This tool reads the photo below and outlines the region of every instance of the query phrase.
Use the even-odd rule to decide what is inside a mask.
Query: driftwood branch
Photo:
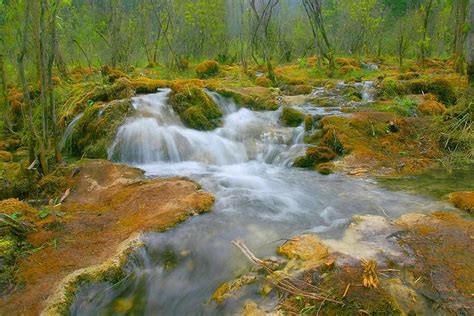
[[[240,240],[235,240],[231,243],[241,250],[244,254],[252,263],[261,267],[265,270],[271,275],[277,276],[274,278],[269,278],[267,281],[280,290],[291,294],[301,296],[310,299],[318,301],[327,301],[338,304],[343,304],[342,302],[335,300],[329,298],[329,293],[319,294],[321,293],[311,292],[301,289],[296,285],[291,276],[285,274],[277,273],[271,269],[269,267],[265,261],[260,259],[254,255],[246,245]],[[324,291],[318,288],[313,285],[308,283],[301,280],[298,280],[299,283],[303,283],[311,288],[319,291],[324,293]],[[282,275],[285,278],[281,278]]]

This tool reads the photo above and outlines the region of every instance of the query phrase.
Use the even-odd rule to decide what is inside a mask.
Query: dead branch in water
[[[325,295],[318,293],[311,292],[304,290],[300,289],[294,282],[292,277],[284,274],[285,278],[280,277],[282,274],[276,272],[269,268],[266,262],[256,257],[241,240],[235,240],[231,243],[241,250],[244,254],[252,263],[261,267],[271,275],[275,276],[274,280],[271,278],[267,280],[277,288],[282,291],[295,295],[322,302],[327,301],[338,304],[343,304],[342,302],[328,298],[329,294],[328,293],[324,293]],[[325,292],[308,283],[303,281],[300,281],[305,284],[315,289]]]

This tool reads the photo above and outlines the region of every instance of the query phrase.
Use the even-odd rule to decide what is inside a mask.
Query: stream
[[[261,305],[271,307],[276,301],[274,296],[261,298],[258,286],[249,286],[240,296],[229,299],[219,305],[209,300],[219,285],[244,273],[250,265],[244,255],[230,243],[235,239],[242,239],[258,257],[274,256],[276,247],[293,236],[304,233],[317,233],[323,238],[337,238],[347,227],[353,215],[362,214],[384,215],[381,208],[392,218],[411,212],[425,213],[448,207],[435,200],[402,192],[393,192],[380,187],[373,180],[352,178],[337,174],[324,176],[313,171],[291,168],[292,161],[305,152],[303,127],[287,128],[280,125],[279,118],[281,111],[257,112],[237,107],[232,101],[210,91],[206,91],[221,108],[224,114],[222,127],[211,132],[203,132],[185,128],[167,101],[170,90],[164,89],[155,94],[140,96],[133,98],[134,114],[119,128],[115,141],[109,151],[109,159],[144,169],[148,177],[184,176],[197,180],[205,190],[213,193],[217,198],[212,213],[194,217],[164,233],[148,233],[145,238],[145,246],[134,253],[124,268],[127,276],[115,285],[105,282],[82,286],[70,310],[71,315],[224,315],[237,313],[246,299],[253,299]],[[307,113],[320,112],[319,108],[304,104],[297,106]]]

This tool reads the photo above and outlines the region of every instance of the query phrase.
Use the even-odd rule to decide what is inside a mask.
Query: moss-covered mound
[[[75,127],[71,137],[71,151],[73,155],[81,157],[96,158],[107,158],[107,150],[113,140],[117,129],[124,121],[131,107],[131,99],[112,101],[107,104],[96,104],[86,108],[83,115]]]
[[[134,86],[129,79],[123,77],[114,81],[114,83],[110,85],[102,85],[90,87],[84,86],[77,87],[71,97],[67,99],[61,109],[61,115],[59,121],[60,126],[66,126],[71,120],[88,106],[95,103],[102,102],[108,102],[116,100],[126,99],[132,97],[135,93]],[[84,90],[91,88],[90,92],[84,93]]]
[[[425,94],[430,93],[436,96],[439,101],[447,105],[455,104],[457,100],[455,84],[446,78],[440,77],[419,78],[415,79],[401,81],[394,78],[390,77],[383,79],[379,85],[379,94],[385,97],[389,97],[400,96],[408,94]]]
[[[284,107],[281,116],[281,122],[286,126],[292,127],[296,127],[302,124],[305,118],[305,115],[301,112],[293,108],[288,107]]]
[[[218,74],[219,72],[219,65],[216,61],[212,60],[211,60],[203,62],[196,67],[196,73],[199,78],[204,79],[212,77]]]
[[[225,97],[233,99],[236,104],[242,107],[248,108],[255,111],[273,111],[278,109],[278,105],[274,97],[270,94],[264,95],[261,93],[246,93],[230,89],[218,87],[207,87],[210,89],[217,92]],[[262,86],[260,89],[265,90]]]
[[[272,86],[272,81],[269,79],[265,77],[257,77],[255,81],[255,83],[257,86],[266,87],[268,87],[267,88]]]
[[[319,146],[315,147],[311,147],[306,150],[306,155],[295,160],[294,165],[296,167],[307,168],[311,168],[320,163],[325,163],[330,161],[337,157],[337,155],[334,150],[326,146]]]
[[[282,85],[280,88],[283,94],[292,96],[299,95],[306,95],[311,93],[313,89],[312,85],[308,85],[302,84],[304,85]]]
[[[189,127],[199,130],[211,130],[216,128],[220,125],[220,120],[223,114],[221,110],[205,92],[200,88],[196,86],[181,86],[183,87],[174,86],[169,101],[175,111],[180,117],[184,124]]]

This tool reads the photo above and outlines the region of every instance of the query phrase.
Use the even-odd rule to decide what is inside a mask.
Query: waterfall
[[[232,99],[222,97],[217,93],[207,90],[206,92],[224,113],[223,126],[213,131],[199,131],[185,127],[168,102],[170,89],[164,89],[155,94],[135,97],[132,101],[134,113],[119,129],[115,139],[109,151],[109,159],[137,165],[161,162],[177,163],[191,161],[213,165],[227,165],[243,163],[258,157],[269,163],[275,162],[280,163],[284,160],[287,165],[289,157],[294,158],[302,152],[294,151],[284,159],[276,158],[296,143],[302,143],[302,129],[298,133],[299,137],[295,137],[293,129],[280,126],[279,121],[280,111],[260,112],[251,111],[245,108],[238,109]]]
[[[62,150],[72,134],[73,131],[75,126],[77,125],[78,121],[82,118],[83,114],[84,113],[81,113],[75,117],[69,124],[65,130],[65,131],[61,140],[59,144],[59,150]]]

